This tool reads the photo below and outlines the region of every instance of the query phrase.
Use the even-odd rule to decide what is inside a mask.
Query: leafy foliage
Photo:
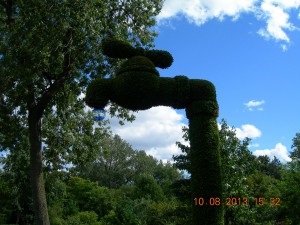
[[[66,224],[73,225],[102,225],[102,223],[98,222],[97,223],[98,215],[93,211],[83,211],[85,212],[80,212],[77,214],[68,218]]]
[[[147,176],[143,175],[138,178],[135,183],[136,191],[135,191],[137,199],[138,198],[152,199],[154,201],[159,201],[163,199],[163,192],[160,186],[159,186],[154,178],[150,176]]]
[[[94,121],[91,112],[85,112],[83,108],[83,102],[74,99],[77,97],[73,96],[73,99],[69,104],[62,108],[56,108],[56,110],[48,114],[43,121],[43,128],[44,132],[43,139],[43,154],[45,159],[45,163],[48,170],[53,170],[55,171],[63,169],[68,169],[67,167],[78,165],[78,166],[83,165],[87,162],[95,159],[95,157],[101,150],[103,140],[109,133],[106,121],[98,122],[98,126],[94,128]]]
[[[49,224],[42,169],[43,163],[42,154],[42,132],[45,128],[41,122],[56,107],[61,114],[67,114],[68,110],[67,104],[77,102],[77,98],[85,89],[91,78],[102,78],[107,75],[111,74],[118,62],[105,59],[102,53],[101,43],[102,39],[108,36],[126,40],[137,45],[152,46],[153,39],[156,34],[151,28],[155,23],[154,16],[158,14],[162,5],[161,0],[141,1],[133,0],[129,2],[124,0],[118,1],[108,0],[110,1],[92,0],[84,1],[76,0],[71,2],[54,0],[44,1],[15,1],[9,0],[0,2],[0,64],[0,122],[1,126],[0,135],[0,150],[15,151],[14,145],[24,134],[30,141],[30,148],[31,154],[31,187],[33,191],[33,199],[36,224]],[[65,161],[70,161],[75,164],[79,164],[92,154],[81,154],[78,150],[78,144],[92,145],[90,141],[86,139],[82,142],[76,141],[64,133],[63,147],[67,147],[65,142],[70,141],[75,154],[69,157],[71,148],[53,148],[63,142],[56,137],[43,137],[49,141],[45,147],[45,154],[48,158],[47,166],[55,170],[59,169]],[[78,128],[64,127],[67,131],[78,132]],[[91,134],[91,130],[83,118],[84,127]],[[129,116],[121,110],[120,116]],[[56,125],[60,126],[62,121],[57,121]],[[77,107],[79,115],[82,108]],[[58,132],[62,133],[61,129],[57,127]],[[120,110],[117,106],[115,112]]]
[[[278,216],[279,218],[283,218],[291,224],[294,225],[299,224],[300,219],[299,215],[300,205],[300,193],[299,189],[300,179],[300,159],[299,154],[300,144],[299,146],[300,140],[300,133],[296,133],[295,137],[293,138],[292,151],[290,155],[292,161],[286,164],[282,173],[282,178],[283,182],[281,183],[280,188],[282,195],[282,199],[283,205]]]
[[[112,204],[110,192],[107,188],[103,187],[99,187],[97,184],[81,178],[71,177],[68,182],[69,183],[67,187],[70,199],[71,199],[76,202],[77,208],[78,206],[81,211],[88,211],[92,210],[94,211],[100,216],[106,215],[112,208]]]
[[[25,129],[18,133],[22,136],[17,137],[18,141],[13,144],[8,141],[7,144],[12,151],[10,152],[12,153],[6,152],[6,156],[0,158],[0,162],[3,166],[3,173],[0,173],[0,179],[3,185],[0,189],[0,198],[2,203],[0,207],[0,211],[5,212],[6,217],[5,221],[8,223],[19,223],[21,224],[32,223],[32,213],[33,209],[32,204],[32,200],[30,187],[29,168],[28,140],[25,135]]]
[[[81,164],[75,165],[71,172],[55,170],[46,170],[45,177],[48,207],[51,224],[56,225],[81,224],[108,225],[150,225],[154,224],[165,225],[174,225],[191,224],[191,196],[190,179],[181,179],[181,174],[176,171],[171,164],[164,164],[151,157],[146,155],[144,151],[135,151],[131,149],[130,145],[117,136],[113,136],[108,139],[105,154],[99,156],[97,160],[83,168]],[[299,168],[296,160],[284,165],[276,162],[276,170],[280,169],[280,179],[276,178],[272,172],[275,159],[271,160],[264,157],[255,157],[250,154],[248,146],[250,140],[246,139],[242,141],[236,139],[234,128],[229,127],[223,119],[219,132],[221,143],[222,155],[226,161],[222,159],[222,166],[229,173],[223,175],[225,179],[223,195],[228,197],[247,197],[249,201],[249,206],[238,205],[225,207],[225,224],[247,224],[251,225],[270,224],[278,224],[297,225],[299,220]],[[19,157],[10,154],[1,161],[5,165],[0,171],[0,196],[1,200],[0,211],[0,223],[32,224],[33,215],[31,201],[31,194],[28,188],[28,175],[21,170],[26,171],[26,161],[28,157],[25,153],[20,152]],[[123,172],[131,174],[132,181],[113,188],[104,187],[96,180],[103,176],[104,172],[98,167],[91,167],[96,165],[101,166],[98,159],[102,157],[111,158],[124,165]],[[280,198],[280,206],[269,206],[266,201],[271,197]],[[265,204],[261,206],[254,203],[262,196]],[[134,160],[125,161],[129,154]],[[85,176],[85,180],[77,176]],[[132,168],[131,172],[125,168]],[[18,167],[20,171],[14,171]],[[188,164],[188,157],[185,156]],[[110,173],[113,178],[114,173]]]
[[[293,141],[292,148],[293,150],[290,156],[292,158],[293,162],[297,162],[300,163],[300,133],[296,133],[295,138],[294,136]]]
[[[172,165],[159,162],[151,156],[146,155],[144,151],[133,150],[129,144],[123,140],[117,135],[109,136],[102,140],[101,146],[101,150],[97,155],[95,159],[83,165],[79,165],[76,167],[71,169],[72,174],[83,177],[83,178],[98,182],[103,186],[110,188],[118,188],[124,185],[132,184],[136,179],[142,175],[153,176],[158,183],[162,185],[166,191],[171,183],[178,179],[180,179],[181,175]]]

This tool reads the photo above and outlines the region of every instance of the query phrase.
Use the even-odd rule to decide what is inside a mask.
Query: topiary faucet
[[[186,115],[189,120],[190,153],[191,167],[191,186],[192,190],[191,203],[193,206],[193,225],[223,225],[224,210],[222,202],[221,168],[218,129],[216,119],[218,115],[218,107],[215,88],[211,82],[199,79],[189,79],[185,76],[175,76],[174,78],[160,77],[156,67],[167,68],[172,65],[173,59],[170,53],[166,51],[154,50],[146,50],[142,48],[135,48],[124,42],[112,39],[103,40],[102,48],[105,55],[114,58],[124,58],[128,59],[121,65],[114,78],[104,79],[96,79],[90,83],[87,89],[85,102],[91,107],[98,108],[103,108],[111,101],[121,106],[131,110],[145,110],[155,106],[168,106],[178,109],[186,108]]]

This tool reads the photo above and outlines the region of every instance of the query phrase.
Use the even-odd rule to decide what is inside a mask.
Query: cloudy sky
[[[177,75],[184,75],[194,79],[206,79],[212,81],[216,86],[220,110],[219,123],[223,117],[229,124],[237,129],[237,136],[241,139],[248,137],[252,138],[250,149],[255,155],[266,155],[279,157],[282,162],[290,161],[288,156],[291,149],[292,139],[300,129],[300,88],[300,63],[299,59],[300,51],[300,0],[225,0],[166,0],[163,9],[157,18],[158,22],[157,30],[159,34],[155,41],[156,48],[169,51],[174,56],[174,63],[170,68],[160,71],[161,76],[173,77]],[[181,127],[187,123],[184,110],[178,111],[165,107],[158,107],[138,113],[136,121],[123,127],[117,126],[113,121],[113,130],[126,140],[136,149],[143,149],[160,159],[167,160],[171,159],[172,155],[180,153],[174,144],[182,139]]]

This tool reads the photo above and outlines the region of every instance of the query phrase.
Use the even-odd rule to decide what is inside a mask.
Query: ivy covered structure
[[[185,76],[175,76],[174,78],[164,77],[160,77],[156,67],[167,68],[172,65],[173,59],[170,53],[166,51],[156,50],[146,50],[142,48],[135,48],[124,42],[112,39],[103,40],[103,53],[109,57],[127,59],[119,68],[114,78],[105,79],[101,78],[93,80],[87,89],[85,102],[91,107],[96,108],[103,108],[111,101],[121,106],[131,110],[145,110],[155,106],[169,106],[175,109],[185,109],[187,118],[189,119],[189,126],[192,194],[191,199],[191,204],[193,204],[193,225],[219,225],[223,224],[223,214],[221,175],[221,168],[218,129],[216,119],[218,115],[218,104],[216,98],[216,93],[214,85],[209,81],[198,79],[189,79]]]

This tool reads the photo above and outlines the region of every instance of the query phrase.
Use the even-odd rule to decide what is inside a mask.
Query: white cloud
[[[263,108],[261,107],[257,107],[260,106],[266,102],[264,100],[258,101],[252,100],[246,103],[243,104],[248,108],[249,111],[253,111],[255,109],[261,111],[263,111]]]
[[[268,40],[269,39],[271,38],[270,34],[263,28],[260,28],[257,33],[261,36]]]
[[[260,28],[257,33],[263,37],[269,39],[271,38],[277,41],[282,41],[286,43],[291,42],[286,32],[295,30],[296,28],[289,20],[289,14],[292,9],[298,9],[300,5],[300,0],[225,0],[184,0],[186,1],[178,0],[166,0],[161,12],[157,17],[158,21],[160,22],[170,18],[176,17],[179,15],[183,15],[188,21],[197,25],[201,25],[210,20],[215,18],[222,20],[227,16],[232,18],[233,20],[237,20],[242,13],[253,13],[258,20],[262,20],[266,22],[266,26],[264,28]]]
[[[251,148],[255,148],[259,147],[259,144],[257,143],[253,143],[255,144],[250,144],[249,147]]]
[[[281,143],[277,143],[275,147],[276,148],[271,149],[257,150],[252,153],[256,156],[262,156],[266,155],[270,158],[272,159],[275,156],[280,159],[280,161],[284,162],[288,162],[292,160],[291,159],[288,155],[288,152],[286,146],[285,146]]]
[[[244,104],[248,107],[253,107],[261,105],[266,102],[264,100],[260,101],[250,100],[252,101],[250,101],[247,103]]]
[[[282,44],[281,47],[283,52],[285,52],[289,49],[288,48],[286,44]]]
[[[158,107],[154,107],[148,110],[143,111],[139,111],[136,115],[136,119],[131,123],[127,123],[123,126],[118,125],[117,119],[111,119],[111,125],[113,133],[117,134],[123,139],[130,143],[134,149],[141,150],[145,150],[149,154],[163,160],[171,160],[172,155],[182,153],[175,144],[176,141],[184,142],[182,138],[182,126],[186,125],[182,121],[184,116],[178,113],[173,109],[169,107],[160,106]]]
[[[245,124],[241,126],[241,128],[230,127],[230,130],[233,129],[235,130],[236,136],[239,140],[242,140],[246,138],[247,137],[253,139],[260,137],[262,135],[260,130],[253,125],[249,124]],[[219,132],[221,129],[221,124],[217,123]],[[251,147],[257,147],[260,145],[258,144],[252,144]]]
[[[177,144],[173,144],[163,147],[154,147],[146,150],[146,153],[153,156],[154,157],[158,159],[162,159],[164,163],[165,162],[170,161],[172,156],[173,155],[177,155],[182,154],[181,150],[175,145]]]
[[[244,124],[246,125],[242,125],[241,128],[236,128],[236,135],[238,139],[242,140],[247,137],[250,138],[254,139],[260,137],[261,135],[261,131],[253,125],[249,124]]]
[[[159,21],[165,19],[176,16],[182,13],[189,21],[198,25],[201,25],[210,19],[217,18],[221,20],[226,16],[234,17],[232,19],[237,19],[242,12],[248,12],[253,10],[252,8],[257,0],[229,0],[225,1],[221,0],[184,0],[186,1],[178,0],[166,0],[163,7],[161,12],[157,18]]]
[[[262,31],[264,32],[259,32],[260,35],[267,38],[271,37],[275,39],[276,40],[281,40],[286,42],[290,42],[289,38],[284,30],[284,29],[289,30],[291,31],[295,29],[294,25],[293,24],[289,22],[289,15],[286,11],[285,9],[290,9],[292,6],[293,8],[298,7],[296,4],[284,4],[284,1],[277,1],[265,0],[261,5],[260,9],[262,10],[263,17],[266,21],[267,25],[266,30]]]

